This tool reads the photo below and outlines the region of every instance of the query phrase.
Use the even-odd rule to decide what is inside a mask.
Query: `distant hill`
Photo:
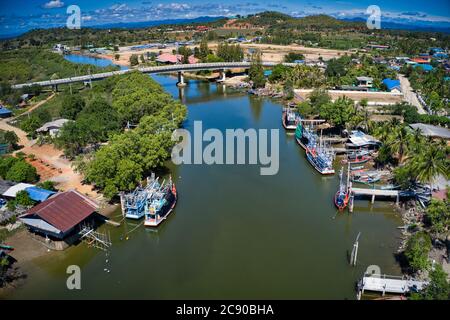
[[[121,29],[126,28],[140,28],[153,27],[161,25],[171,25],[190,24],[207,23],[214,22],[218,20],[224,19],[226,18],[221,16],[215,17],[207,16],[204,16],[191,19],[169,19],[163,20],[145,21],[139,22],[121,23],[117,23],[100,25],[90,26],[90,28],[97,29],[113,29],[117,28]]]
[[[450,33],[450,23],[448,27],[438,26],[433,25],[433,26],[415,23],[416,24],[412,24],[400,23],[396,22],[382,21],[380,26],[385,29],[400,30],[420,31],[423,32],[437,32]],[[366,19],[357,17],[358,18],[344,19],[340,19],[341,21],[366,23]]]

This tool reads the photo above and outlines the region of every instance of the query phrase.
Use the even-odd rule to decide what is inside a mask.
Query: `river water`
[[[177,185],[179,200],[175,211],[156,232],[138,226],[139,222],[129,221],[119,227],[103,226],[101,230],[109,230],[113,244],[110,254],[80,244],[63,252],[52,253],[34,260],[25,267],[29,277],[24,285],[12,292],[9,298],[88,298],[163,299],[167,298],[196,299],[234,298],[242,299],[354,299],[356,282],[369,265],[379,265],[383,273],[392,274],[401,273],[393,255],[398,245],[400,218],[392,209],[391,204],[382,202],[357,201],[353,213],[337,212],[333,204],[333,196],[338,187],[338,176],[322,177],[308,164],[303,150],[297,145],[293,136],[286,134],[281,124],[282,106],[275,101],[247,95],[213,83],[190,81],[182,92],[176,86],[176,79],[168,76],[153,76],[165,89],[188,106],[188,117],[183,127],[192,131],[194,121],[201,120],[204,128],[280,129],[280,166],[278,174],[273,176],[260,176],[258,166],[228,165],[168,165]],[[66,268],[70,265],[81,266],[82,289],[69,291],[66,286]],[[357,267],[350,267],[346,259],[357,233],[361,232]],[[114,213],[115,220],[120,220],[120,209]],[[131,231],[127,239],[124,234]]]

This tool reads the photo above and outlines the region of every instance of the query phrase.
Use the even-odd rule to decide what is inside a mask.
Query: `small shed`
[[[49,135],[53,137],[57,136],[59,130],[68,122],[72,120],[64,119],[59,119],[44,124],[44,125],[36,130],[36,132],[41,133],[48,133]]]

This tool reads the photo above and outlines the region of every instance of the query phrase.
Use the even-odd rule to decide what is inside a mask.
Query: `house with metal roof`
[[[421,134],[428,137],[437,138],[448,140],[450,140],[450,130],[446,128],[438,126],[427,124],[420,123],[416,123],[414,124],[410,124],[410,128],[417,130],[418,128],[421,132]]]
[[[400,82],[399,80],[386,78],[387,79],[382,80],[382,82],[386,87],[389,92],[401,93],[401,87]]]
[[[432,71],[434,69],[432,65],[423,63],[419,63],[412,66],[415,68],[419,67],[423,70],[427,72],[430,71]]]
[[[381,144],[381,142],[372,136],[368,135],[361,131],[357,130],[352,130],[354,131],[351,131],[347,142],[346,145],[348,148],[363,148],[374,149],[378,148]]]
[[[79,231],[83,223],[87,222],[89,219],[93,218],[98,209],[98,205],[92,200],[80,193],[74,190],[55,194],[48,199],[30,209],[24,214],[20,216],[20,220],[27,226],[30,231],[40,235],[58,240],[62,240],[71,235]]]
[[[58,119],[53,121],[45,123],[45,124],[36,130],[37,133],[47,133],[51,136],[53,137],[57,136],[57,135],[59,131],[66,123],[71,121],[72,120],[64,119]]]

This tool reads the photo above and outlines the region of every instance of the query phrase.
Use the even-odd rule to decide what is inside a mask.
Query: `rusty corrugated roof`
[[[59,193],[43,202],[28,210],[22,217],[28,217],[32,215],[36,215],[64,233],[81,222],[97,210],[97,205],[90,199],[74,190],[71,190],[63,193]]]

